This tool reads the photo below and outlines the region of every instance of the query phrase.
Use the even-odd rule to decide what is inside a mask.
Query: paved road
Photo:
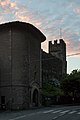
[[[11,112],[9,111],[1,112],[0,115],[0,120],[80,120],[80,106],[66,106],[68,107],[64,106],[64,107],[59,106],[57,107],[56,105],[55,107],[51,107],[38,109],[32,110],[18,111]]]

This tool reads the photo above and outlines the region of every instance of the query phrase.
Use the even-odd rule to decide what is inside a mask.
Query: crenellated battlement
[[[59,42],[58,40],[54,40],[54,44],[52,41],[49,41],[49,53],[58,58],[61,60],[62,60],[63,64],[63,72],[62,70],[63,74],[66,73],[67,66],[66,63],[66,44],[63,39],[59,39]]]

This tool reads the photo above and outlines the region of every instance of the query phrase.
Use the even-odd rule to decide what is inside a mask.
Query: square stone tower
[[[50,40],[49,43],[49,53],[58,58],[62,61],[62,75],[66,74],[67,72],[67,67],[66,54],[66,45],[64,41],[62,40],[64,39],[60,39],[58,44],[57,40],[54,41],[54,45]]]

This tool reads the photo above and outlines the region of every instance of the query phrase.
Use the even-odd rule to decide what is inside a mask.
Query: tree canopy
[[[59,86],[55,86],[54,84],[49,83],[45,83],[43,86],[42,90],[42,94],[45,96],[57,96],[61,94],[61,90]]]
[[[65,95],[69,95],[73,97],[80,96],[80,70],[73,70],[70,74],[66,75],[66,77],[62,80],[61,84],[61,88],[64,92]]]

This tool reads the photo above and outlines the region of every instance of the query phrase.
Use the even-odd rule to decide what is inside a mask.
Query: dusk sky
[[[53,41],[60,38],[60,28],[61,30],[61,35],[65,42],[67,46],[66,52],[67,50],[67,55],[78,53],[80,53],[80,0],[0,0],[0,23],[2,23],[14,21],[21,21],[28,22],[34,25],[43,32],[43,33],[46,37],[46,41],[42,44],[42,48],[47,51],[48,51],[48,41]],[[80,69],[80,55],[75,55],[77,56],[73,56],[67,57],[68,65],[68,73],[72,71],[74,69]]]

